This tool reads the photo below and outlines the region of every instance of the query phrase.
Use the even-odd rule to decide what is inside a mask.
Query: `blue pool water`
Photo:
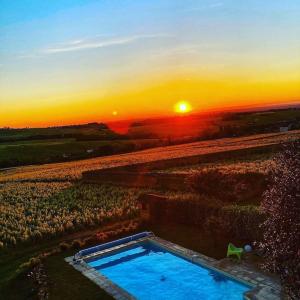
[[[146,242],[105,257],[96,258],[87,262],[87,263],[119,286],[138,299],[145,300],[154,300],[165,299],[180,300],[178,299],[190,300],[194,299],[201,300],[228,300],[243,299],[243,293],[251,288],[219,273],[192,263],[185,259],[175,255],[167,251],[163,248],[157,246],[150,242]]]

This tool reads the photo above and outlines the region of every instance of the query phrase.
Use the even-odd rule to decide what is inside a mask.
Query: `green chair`
[[[229,243],[228,246],[227,253],[227,257],[232,256],[230,255],[235,255],[240,261],[241,257],[241,256],[243,252],[243,248],[239,248],[235,247],[232,243]]]

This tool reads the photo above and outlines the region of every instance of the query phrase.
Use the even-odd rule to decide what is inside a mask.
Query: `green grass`
[[[32,286],[31,281],[19,271],[17,271],[20,265],[26,262],[31,258],[45,252],[49,252],[55,248],[62,242],[66,242],[70,244],[74,239],[84,239],[92,236],[100,230],[113,230],[120,227],[125,224],[129,224],[127,220],[119,223],[104,226],[69,234],[68,236],[53,238],[50,240],[43,240],[38,243],[28,245],[24,244],[13,248],[5,248],[0,251],[0,296],[5,297],[0,299],[34,299],[31,292]],[[73,255],[77,250],[70,250],[46,258],[44,262],[48,276],[50,285],[50,290],[52,295],[51,299],[111,299],[97,286],[91,282],[64,261],[64,258]]]
[[[0,167],[9,167],[32,164],[39,164],[72,160],[92,157],[123,152],[127,152],[127,149],[134,147],[130,141],[121,140],[111,141],[109,140],[105,141],[77,141],[74,139],[50,139],[48,140],[16,141],[4,143],[0,143]],[[90,153],[86,151],[91,149],[94,151]],[[102,147],[110,147],[106,149]]]
[[[0,143],[0,150],[9,149],[11,149],[11,147],[17,147],[28,146],[28,145],[32,146],[44,144],[51,145],[57,145],[66,144],[64,143],[75,141],[75,139],[70,138],[68,139],[54,139],[36,140],[32,140],[18,141],[14,141],[2,143]]]
[[[65,135],[77,134],[84,135],[89,135],[108,136],[114,134],[110,129],[106,128],[100,124],[92,124],[90,125],[86,124],[77,126],[61,127],[35,128],[11,129],[0,129],[0,140],[13,140],[33,138],[36,136],[43,137],[43,138],[47,137],[51,138],[51,136],[59,136],[63,137]]]
[[[299,120],[300,116],[300,110],[294,110],[290,109],[288,110],[280,110],[276,111],[264,112],[255,113],[244,115],[241,119],[241,121],[243,121],[247,123],[249,122],[253,122],[258,125],[265,126],[273,124],[277,122],[282,121],[291,122],[298,118]]]
[[[87,300],[103,300],[114,299],[105,292],[105,291],[101,289],[91,281],[64,261],[64,257],[66,257],[68,253],[64,253],[59,255],[50,257],[45,261],[45,268],[50,281],[49,291],[50,295],[50,300],[67,300],[65,299],[80,300],[84,299]]]
[[[44,261],[44,265],[48,280],[47,280],[50,296],[49,300],[68,300],[66,299],[75,300],[83,300],[81,299],[90,300],[108,300],[113,298],[87,278],[64,261],[64,258],[74,254],[74,250],[68,252],[64,252],[54,256],[49,257]],[[37,299],[33,282],[26,275],[26,273],[22,273],[11,279],[0,289],[0,293],[6,300]],[[15,263],[13,260],[16,256],[12,255],[6,258],[10,258],[6,264],[13,262],[14,267],[18,259]],[[7,275],[1,270],[1,276]]]

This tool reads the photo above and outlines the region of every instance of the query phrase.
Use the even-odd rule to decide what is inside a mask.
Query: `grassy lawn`
[[[2,299],[34,299],[32,291],[33,286],[31,281],[23,274],[17,272],[18,267],[23,263],[43,252],[47,252],[56,247],[63,241],[69,243],[75,239],[81,239],[89,237],[93,235],[100,230],[112,230],[128,223],[128,221],[117,223],[98,228],[78,232],[62,237],[44,241],[33,245],[21,245],[15,248],[11,248],[0,251],[0,295],[6,297]],[[51,299],[111,299],[98,287],[65,262],[63,258],[73,255],[77,250],[69,250],[49,257],[44,260],[45,265],[50,284]],[[97,298],[98,293],[100,298]]]
[[[56,256],[49,257],[45,262],[45,266],[47,274],[50,280],[49,291],[51,300],[67,300],[65,299],[80,300],[84,299],[87,300],[99,300],[114,299],[105,292],[105,291],[101,289],[91,281],[64,261],[64,257],[65,257],[74,253],[63,253]]]
[[[23,141],[4,143],[0,143],[0,165],[5,167],[30,164],[38,164],[55,162],[64,161],[72,159],[80,159],[95,156],[95,152],[101,147],[109,145],[118,147],[129,142],[125,141],[77,141],[74,139],[51,139],[49,140],[41,140]],[[87,149],[93,149],[94,153],[87,153]]]
[[[56,300],[61,299],[69,300],[92,299],[113,299],[91,281],[85,277],[64,261],[64,258],[73,254],[77,250],[72,250],[70,251],[61,253],[47,258],[44,262],[44,264],[48,280],[50,299]],[[24,249],[23,256],[20,250],[16,253],[12,250],[10,254],[5,255],[5,261],[3,255],[1,261],[1,272],[0,295],[5,298],[0,299],[15,300],[36,299],[35,287],[31,279],[27,277],[26,273],[22,273],[15,276],[15,270],[18,268],[19,264],[30,258],[34,253],[32,248]],[[40,247],[36,253],[39,253],[43,247]]]

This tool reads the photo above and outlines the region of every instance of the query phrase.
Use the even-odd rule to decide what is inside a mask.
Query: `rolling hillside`
[[[269,145],[274,145],[291,140],[300,139],[300,130],[290,131],[292,132],[254,135],[246,137],[236,138],[227,138],[170,146],[154,148],[146,150],[118,155],[115,155],[62,163],[44,164],[46,165],[18,167],[0,171],[0,182],[11,181],[26,181],[69,180],[74,180],[81,177],[82,172],[90,170],[137,164],[174,159],[180,159],[186,157],[192,157],[215,153],[251,148],[268,146]]]

